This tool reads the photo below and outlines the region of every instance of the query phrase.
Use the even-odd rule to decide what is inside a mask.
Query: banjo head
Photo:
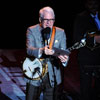
[[[42,63],[44,59],[39,59],[35,58],[32,62],[29,58],[26,58],[23,64],[23,71],[25,76],[30,79],[35,80],[39,80],[43,77],[44,77],[47,72],[48,67],[47,64],[44,64]]]

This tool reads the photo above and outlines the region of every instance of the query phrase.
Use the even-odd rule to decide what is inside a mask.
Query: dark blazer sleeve
[[[76,16],[73,27],[73,37],[74,43],[77,42],[78,42],[83,38],[84,34],[84,29],[82,28],[83,26],[82,18],[80,16]]]
[[[92,18],[89,14],[84,15],[86,14],[82,15],[77,15],[74,23],[73,32],[73,38],[74,42],[79,42],[83,37],[84,39],[85,34],[86,35],[86,39],[87,45],[92,46],[94,45],[94,37],[91,37],[87,36],[88,31],[96,30],[96,26],[93,19]]]

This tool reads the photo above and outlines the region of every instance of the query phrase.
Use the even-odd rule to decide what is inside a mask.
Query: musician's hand
[[[61,62],[67,62],[68,60],[68,56],[66,55],[59,55],[58,58],[59,58]]]
[[[49,46],[45,46],[44,51],[45,54],[48,55],[53,55],[54,53],[55,52],[51,49],[49,49]]]
[[[94,38],[97,43],[100,43],[100,34],[99,36],[95,36]]]

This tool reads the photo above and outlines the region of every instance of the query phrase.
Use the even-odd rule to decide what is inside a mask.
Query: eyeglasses
[[[55,19],[41,19],[45,22],[54,22]]]

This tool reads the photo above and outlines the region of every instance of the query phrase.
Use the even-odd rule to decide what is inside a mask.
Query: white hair
[[[40,8],[39,15],[39,16],[42,21],[43,16],[44,18],[44,13],[47,12],[52,14],[55,19],[55,16],[54,11],[51,7],[47,6],[48,7],[45,7],[41,9]]]

